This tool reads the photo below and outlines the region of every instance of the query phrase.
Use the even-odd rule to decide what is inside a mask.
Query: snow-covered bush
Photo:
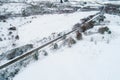
[[[45,56],[48,56],[48,52],[46,50],[42,50],[41,54]]]
[[[38,60],[39,59],[39,55],[38,51],[35,51],[35,54],[33,56],[35,60]]]
[[[30,15],[29,12],[28,14],[26,10],[22,10],[22,16],[25,17]]]
[[[113,32],[109,31],[108,30],[108,34],[111,34]]]
[[[29,44],[22,46],[8,51],[2,54],[4,56],[4,60],[5,59],[9,60],[14,58],[20,55],[29,50],[33,48],[33,45],[32,44]]]
[[[80,23],[76,23],[73,27],[72,30],[76,30],[74,29],[80,30],[81,24]]]
[[[77,42],[71,37],[70,36],[67,40],[68,47],[70,47]]]
[[[51,8],[57,8],[57,5],[53,3],[48,1],[49,2],[45,2],[43,3],[46,7]]]
[[[77,40],[81,40],[82,38],[82,32],[81,34],[78,30],[76,33],[76,38]]]
[[[36,60],[34,55],[29,55],[31,56],[26,57],[23,59],[15,63],[8,66],[2,70],[1,68],[0,73],[0,80],[13,80],[13,77],[17,74],[18,74],[21,69],[25,67],[31,62],[35,60]],[[37,56],[37,55],[36,54],[36,56]]]
[[[51,45],[51,49],[54,50],[55,50],[59,48],[57,43],[52,43]]]
[[[106,17],[104,15],[100,15],[99,20],[99,22],[103,22]]]
[[[7,19],[7,16],[5,15],[0,15],[0,21],[3,20]]]
[[[0,41],[4,41],[3,40],[0,36]]]
[[[108,27],[100,27],[98,30],[99,33],[104,34],[105,32],[109,32],[110,34],[109,29]]]
[[[92,38],[91,36],[90,41],[93,42],[94,40],[93,36]]]
[[[82,32],[86,32],[85,31],[94,27],[94,21],[91,21],[85,24],[81,27]]]

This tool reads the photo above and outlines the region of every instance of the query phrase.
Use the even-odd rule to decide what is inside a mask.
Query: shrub
[[[76,43],[76,41],[71,37],[69,37],[68,40],[68,46],[71,47],[71,45]]]
[[[39,55],[38,51],[37,50],[33,56],[35,60],[38,60],[39,58],[38,59]]]
[[[0,41],[3,41],[2,37],[1,39],[0,37]]]
[[[48,56],[48,55],[47,51],[43,50],[44,55],[43,53],[44,56]]]
[[[81,30],[80,26],[81,28],[81,24],[80,23],[76,23],[73,27],[72,30],[78,29],[76,30]]]
[[[109,28],[107,27],[102,27],[98,29],[98,32],[102,34],[104,34],[104,33],[109,31]]]
[[[8,18],[7,17],[6,15],[0,15],[0,20],[4,20]]]
[[[109,31],[108,30],[108,34],[111,34],[113,32]]]
[[[7,29],[9,30],[17,30],[16,27],[11,27],[9,28]]]
[[[19,35],[16,35],[15,38],[17,40],[19,40]]]
[[[9,35],[13,34],[12,33],[11,30],[8,34]]]
[[[31,15],[26,11],[28,10],[23,10],[22,12],[22,16],[25,17]]]
[[[94,21],[91,21],[85,24],[81,27],[82,32],[86,32],[85,31],[94,27]]]
[[[58,49],[58,44],[57,43],[53,43],[53,45],[52,49]]]
[[[82,35],[78,30],[76,33],[76,39],[78,40],[82,39]]]

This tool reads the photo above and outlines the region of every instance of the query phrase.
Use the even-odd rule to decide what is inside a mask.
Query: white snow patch
[[[80,22],[80,19],[88,16],[89,15],[97,13],[95,12],[97,11],[94,11],[90,12],[76,12],[72,14],[63,14],[57,15],[59,14],[49,15],[37,16],[37,18],[32,21],[33,22],[29,24],[21,27],[20,26],[18,34],[20,35],[20,39],[19,42],[20,44],[23,43],[27,44],[28,43],[38,38],[41,39],[44,37],[47,37],[51,35],[51,33],[58,32],[62,32],[62,31],[71,29],[75,23]]]
[[[119,73],[120,75],[120,56],[119,52],[120,44],[120,28],[116,21],[119,22],[119,19],[120,17],[106,14],[107,18],[106,20],[110,20],[110,24],[106,26],[108,26],[112,32],[111,36],[112,36],[110,43],[108,43],[101,41],[97,40],[98,44],[94,44],[94,40],[93,42],[91,42],[87,39],[91,38],[87,36],[84,37],[82,41],[80,41],[76,44],[70,48],[66,48],[63,50],[59,50],[55,52],[53,52],[57,54],[49,53],[52,55],[49,55],[46,59],[42,60],[40,60],[28,66],[24,71],[19,73],[14,79],[15,80],[54,80],[119,80],[120,78]],[[97,35],[91,35],[91,37],[100,38],[100,34],[95,34]],[[106,37],[109,35],[103,35]]]

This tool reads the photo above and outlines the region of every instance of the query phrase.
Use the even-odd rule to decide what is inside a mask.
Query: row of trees
[[[67,2],[70,0],[60,0],[60,3]]]
[[[27,2],[30,0],[0,0],[0,2]],[[67,2],[70,0],[58,0],[61,2],[59,3]],[[29,2],[34,2],[34,0],[32,0]],[[43,0],[41,0],[41,1],[42,1]],[[50,0],[48,0],[48,1],[49,1]]]

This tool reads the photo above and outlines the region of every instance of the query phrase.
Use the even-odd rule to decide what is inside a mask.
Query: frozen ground
[[[119,80],[120,78],[119,76],[120,72],[120,68],[119,70],[120,65],[119,64],[120,62],[119,58],[120,56],[118,52],[119,52],[119,45],[113,42],[110,43],[110,45],[104,43],[100,44],[102,43],[96,45],[92,43],[84,41],[80,42],[71,48],[67,49],[66,49],[63,51],[59,51],[54,55],[52,55],[41,61],[39,61],[31,65],[26,69],[22,72],[16,76],[14,80],[31,80],[35,79],[50,80],[67,80],[65,79],[74,80],[107,80]]]
[[[47,37],[51,35],[51,33],[57,32],[55,33],[61,32],[65,30],[71,30],[74,24],[81,21],[79,20],[81,19],[88,15],[95,14],[96,12],[97,11],[93,11],[91,12],[76,12],[72,14],[61,14],[57,15],[59,14],[49,15],[37,16],[37,18],[32,21],[33,22],[29,24],[21,27],[19,29],[18,35],[19,34],[21,39],[19,40],[20,44],[23,43],[29,43],[29,42],[34,40],[37,39],[42,39],[43,37]]]
[[[120,18],[119,16],[111,15],[106,14],[105,16],[107,17],[106,21],[110,21],[111,22],[103,26],[108,26],[112,32],[112,34],[111,35],[107,34],[103,35],[99,34],[95,34],[87,36],[84,35],[82,41],[78,41],[77,44],[74,45],[70,48],[68,48],[64,47],[56,51],[51,51],[49,56],[42,60],[40,60],[30,65],[16,76],[14,79],[15,80],[120,80],[120,75],[119,77],[120,72],[120,68],[119,70],[120,64],[120,53],[119,55],[120,49],[119,51],[120,45],[120,22]],[[75,13],[73,14],[69,14],[73,16],[65,15],[58,15],[58,19],[55,17],[54,17],[49,20],[48,18],[48,23],[50,20],[50,23],[45,24],[47,23],[42,24],[46,27],[42,27],[42,29],[47,27],[47,31],[45,28],[46,33],[50,29],[51,32],[55,31],[61,31],[70,28],[74,23],[79,22],[80,17],[84,17],[82,16],[84,15],[81,16],[80,13]],[[30,32],[31,31],[32,31],[32,24],[35,23],[37,24],[35,25],[40,26],[37,22],[40,20],[38,19],[36,19],[36,21],[32,23],[31,22],[31,26],[22,27],[25,29],[23,30],[28,30],[27,27],[31,28]],[[99,26],[95,26],[94,30],[92,29],[89,31],[96,30]],[[44,22],[47,17],[45,14],[44,18],[45,17],[42,21]],[[61,27],[62,22],[64,22],[64,26]],[[48,36],[48,34],[45,34],[43,31],[43,35]],[[48,27],[50,26],[54,28],[56,28],[52,30],[53,29]],[[55,20],[55,23],[55,24],[51,24],[51,22],[54,22]],[[30,33],[29,31],[25,31],[26,33]],[[58,20],[62,21],[60,22],[56,22]],[[40,32],[36,30],[36,33]],[[91,41],[91,38],[93,38],[93,41]],[[58,27],[53,27],[56,26],[56,23]],[[34,36],[36,34],[33,34],[33,38]],[[39,33],[36,37],[40,35]],[[49,15],[50,17],[53,15]],[[63,18],[62,20],[62,16],[64,16]],[[32,37],[32,33],[30,34]],[[72,17],[71,18],[71,19],[68,18]],[[70,20],[71,22],[68,21]]]
[[[96,12],[97,11],[93,11],[91,12],[76,12],[72,14],[62,14],[44,15],[36,16],[32,16],[25,18],[12,18],[8,19],[6,23],[4,23],[0,22],[1,26],[0,27],[1,28],[0,35],[4,34],[4,38],[5,36],[6,40],[0,42],[0,46],[1,52],[4,52],[12,48],[13,47],[10,47],[13,42],[16,42],[17,46],[15,47],[35,42],[35,40],[39,40],[43,38],[43,37],[47,37],[51,35],[51,33],[57,32],[55,33],[64,32],[62,31],[67,30],[71,29],[71,28],[75,23],[80,22],[80,19],[88,15],[95,14]],[[15,41],[14,39],[8,40],[7,39],[11,36],[8,36],[8,29],[10,26],[11,25],[17,27],[17,31],[15,31],[13,35],[14,35],[18,34],[20,38],[19,40]]]

